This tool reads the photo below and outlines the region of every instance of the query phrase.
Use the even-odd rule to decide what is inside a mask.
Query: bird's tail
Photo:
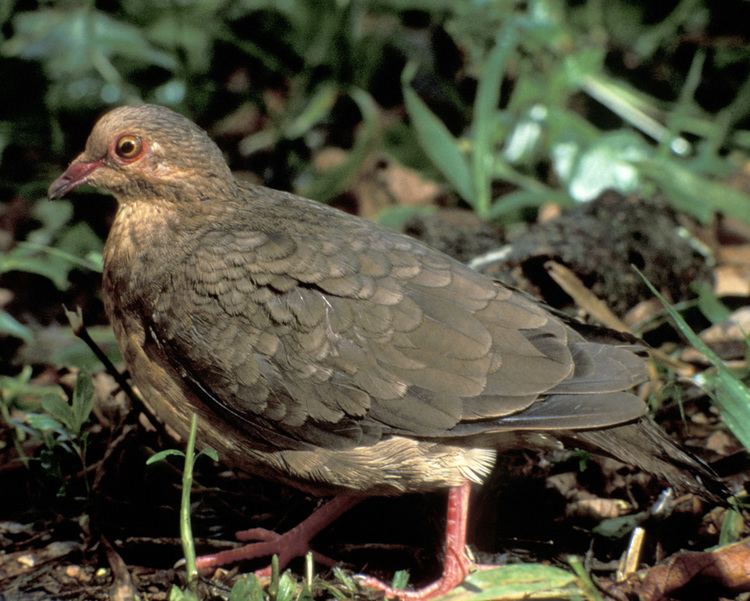
[[[644,418],[639,421],[604,429],[571,432],[564,437],[574,443],[596,452],[603,452],[623,462],[635,465],[647,472],[663,478],[678,491],[689,491],[714,502],[725,502],[730,493],[719,480],[715,472],[705,463],[682,449],[669,439],[665,433],[648,418]]]

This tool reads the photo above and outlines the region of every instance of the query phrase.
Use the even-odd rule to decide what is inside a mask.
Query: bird
[[[366,496],[448,490],[443,573],[436,581],[416,590],[396,590],[369,576],[362,582],[398,599],[422,600],[438,596],[460,584],[473,567],[466,553],[466,527],[471,487],[485,481],[499,453],[511,448],[555,448],[564,444],[596,451],[642,468],[678,487],[705,495],[714,473],[703,463],[678,447],[650,418],[636,388],[647,379],[646,358],[639,343],[585,326],[405,235],[309,199],[242,181],[233,175],[220,149],[202,128],[167,107],[146,104],[113,108],[96,122],[83,151],[49,187],[49,199],[59,199],[85,183],[114,196],[118,207],[105,244],[102,285],[105,308],[130,375],[150,409],[170,428],[185,438],[193,413],[199,417],[198,441],[217,450],[225,464],[332,499],[284,535],[256,528],[245,532],[246,546],[198,558],[202,569],[277,552],[282,565],[309,549],[313,536]]]

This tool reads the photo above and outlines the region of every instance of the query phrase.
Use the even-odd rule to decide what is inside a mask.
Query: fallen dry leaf
[[[376,156],[365,162],[362,170],[351,189],[358,200],[359,214],[365,217],[373,217],[389,206],[424,206],[432,204],[442,192],[441,186],[435,182],[427,179],[420,173],[401,164],[393,159],[380,156]]]
[[[740,244],[738,245],[729,245],[720,247],[717,251],[716,256],[718,263],[722,264],[741,265],[750,266],[750,244]]]
[[[658,601],[668,598],[669,594],[677,591],[689,585],[698,584],[709,585],[717,594],[721,589],[735,592],[750,591],[750,539],[736,543],[708,552],[683,552],[673,555],[663,563],[647,570],[639,595],[640,601]]]
[[[544,265],[551,277],[574,301],[576,305],[602,324],[617,331],[628,332],[628,328],[611,310],[607,305],[587,288],[574,272],[563,265],[554,261],[547,261]]]
[[[737,450],[737,445],[725,431],[721,430],[714,430],[706,439],[705,444],[706,448],[722,456],[726,456]]]
[[[715,280],[714,287],[714,293],[718,296],[750,296],[750,268],[745,266],[725,265],[720,265],[715,269],[714,276]]]

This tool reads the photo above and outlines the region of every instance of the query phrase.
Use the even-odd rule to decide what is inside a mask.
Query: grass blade
[[[484,219],[488,218],[491,202],[491,186],[494,160],[495,156],[493,145],[494,123],[499,101],[502,78],[507,60],[517,43],[517,34],[515,23],[512,19],[497,35],[494,47],[490,52],[482,67],[474,107],[472,130],[473,138],[472,166],[475,197],[475,207],[479,216]]]
[[[680,314],[670,305],[641,272],[636,269],[641,277],[652,292],[660,301],[678,329],[694,348],[703,353],[716,370],[713,374],[702,373],[694,377],[694,382],[708,393],[714,400],[726,425],[746,449],[750,449],[750,391],[726,366],[720,357],[711,350],[690,327]]]
[[[472,183],[470,170],[466,159],[460,149],[456,140],[447,128],[427,106],[412,88],[410,83],[417,67],[412,63],[405,68],[402,77],[402,85],[407,111],[421,146],[427,155],[463,199],[475,207],[475,193]]]

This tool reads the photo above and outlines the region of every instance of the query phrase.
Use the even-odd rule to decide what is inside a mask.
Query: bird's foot
[[[386,598],[393,598],[403,601],[425,601],[445,594],[463,582],[473,566],[473,562],[466,556],[466,532],[468,511],[471,488],[469,483],[465,482],[461,485],[450,489],[448,497],[443,569],[441,577],[436,581],[422,588],[414,590],[408,590],[395,589],[375,578],[364,576],[357,579],[360,584],[383,592]]]
[[[343,513],[358,503],[361,498],[345,495],[341,495],[328,502],[295,527],[282,534],[261,528],[254,528],[235,533],[239,541],[254,541],[240,547],[202,556],[196,558],[196,567],[201,571],[240,561],[277,555],[279,559],[279,568],[283,570],[292,559],[304,555],[311,550],[310,542],[319,532]],[[313,556],[316,561],[329,566],[335,563],[332,559],[313,551]],[[272,569],[269,567],[256,572],[260,576],[270,575]]]
[[[374,577],[362,576],[357,578],[357,582],[364,587],[378,590],[383,592],[386,599],[396,599],[400,601],[424,601],[442,596],[461,584],[472,569],[473,565],[466,556],[465,549],[447,549],[443,567],[443,572],[440,578],[427,586],[413,590],[396,589]]]

